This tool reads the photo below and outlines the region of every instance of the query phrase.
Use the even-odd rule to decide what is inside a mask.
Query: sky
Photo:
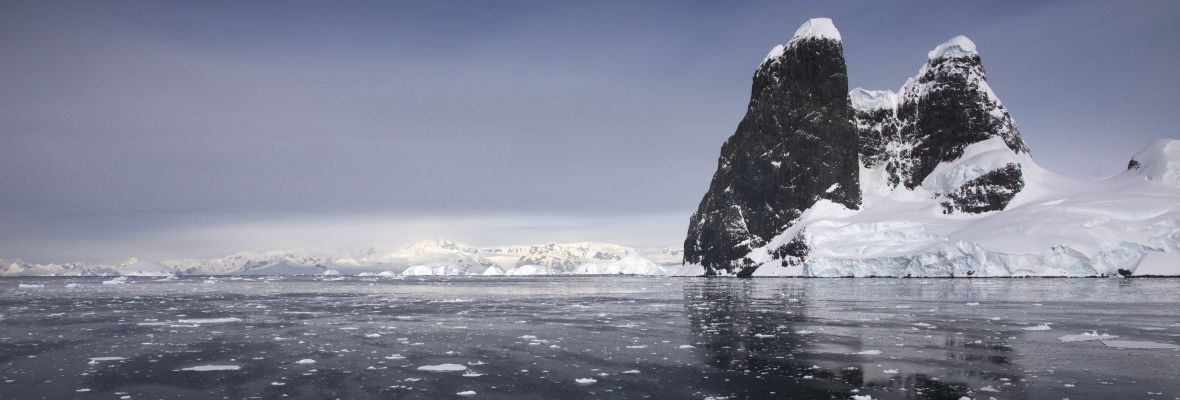
[[[1180,136],[1174,122],[1179,105],[1180,1],[943,2],[939,1],[725,2],[649,1],[384,1],[362,2],[235,1],[1,1],[0,6],[0,257],[39,262],[221,256],[237,251],[297,248],[337,251],[441,237],[483,246],[561,241],[603,241],[639,247],[677,247],[715,168],[720,148],[745,113],[753,70],[772,46],[785,42],[808,17],[832,17],[843,37],[851,87],[896,90],[924,64],[928,50],[957,34],[967,35],[978,45],[991,85],[1015,119],[1036,160],[1050,171],[1093,180],[1121,172],[1132,154],[1156,138]]]

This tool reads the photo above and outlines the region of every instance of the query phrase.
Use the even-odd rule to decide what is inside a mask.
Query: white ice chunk
[[[200,365],[202,366],[197,366],[185,368],[182,368],[181,371],[194,371],[198,372],[219,371],[234,371],[242,369],[239,365]]]
[[[1120,336],[1105,334],[1099,334],[1095,331],[1091,332],[1086,332],[1076,335],[1068,335],[1059,337],[1058,340],[1065,342],[1072,342],[1096,340],[1108,340],[1117,338]]]
[[[213,318],[191,319],[179,319],[177,323],[196,324],[212,324],[223,323],[238,322],[242,320],[240,318],[232,317],[226,317],[222,318]]]
[[[1030,331],[1046,331],[1051,330],[1050,326],[1046,324],[1041,324],[1039,325],[1022,328],[1023,330]]]
[[[1116,340],[1102,340],[1103,344],[1110,347],[1129,349],[1176,349],[1180,348],[1179,346],[1173,344],[1142,341]]]
[[[421,371],[434,372],[452,372],[463,371],[467,369],[467,367],[463,365],[457,364],[441,364],[437,365],[427,365],[418,367],[417,370]]]
[[[123,357],[94,357],[89,359],[89,364],[98,364],[99,362],[112,361],[120,361],[126,359]]]

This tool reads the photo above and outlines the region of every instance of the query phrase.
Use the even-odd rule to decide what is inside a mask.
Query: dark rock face
[[[841,41],[822,38],[805,38],[792,41],[780,56],[767,59],[755,73],[748,111],[734,133],[723,146],[717,169],[708,190],[691,220],[685,245],[685,262],[703,264],[708,274],[724,271],[747,274],[757,267],[745,255],[781,233],[805,210],[822,198],[857,209],[861,199],[858,177],[858,136],[851,122],[847,85],[847,74]]]
[[[849,93],[842,43],[835,38],[797,37],[779,54],[774,52],[755,72],[749,109],[732,137],[723,145],[717,171],[690,224],[684,247],[684,262],[701,264],[708,275],[724,272],[747,276],[766,261],[747,258],[751,250],[762,247],[791,227],[803,212],[823,198],[856,210],[861,204],[859,165],[871,168],[883,166],[888,186],[907,191],[921,186],[939,164],[959,160],[968,146],[998,137],[1016,154],[1029,153],[1010,115],[988,85],[980,57],[969,39],[959,36],[932,50],[917,76],[907,81],[900,93],[858,90]],[[1026,185],[1020,164],[1013,163],[990,171],[944,193],[934,193],[947,213],[980,213],[1004,209]],[[789,242],[769,251],[771,258],[787,266],[803,264],[810,250],[805,233],[799,232]]]
[[[860,145],[859,151],[861,163],[868,168],[884,165],[889,186],[896,187],[901,183],[902,176],[912,169],[912,162],[910,154],[910,146],[906,146],[900,131],[901,122],[897,119],[895,104],[890,103],[897,99],[886,99],[887,106],[878,105],[857,107],[854,102],[852,122],[857,131]],[[857,89],[849,95],[864,98],[870,96],[867,91]]]
[[[1021,169],[1019,164],[1011,163],[1002,168],[995,169],[965,183],[955,190],[944,195],[948,199],[941,203],[944,213],[949,214],[954,212],[979,213],[1003,210],[1017,193],[1025,187]]]
[[[1008,147],[1018,153],[1028,153],[1028,148],[1021,139],[1015,124],[1003,106],[988,87],[980,57],[975,55],[930,60],[915,79],[905,89],[897,109],[902,139],[911,144],[913,168],[902,178],[907,188],[917,187],[939,163],[958,159],[967,146],[997,136],[1003,138]]]
[[[974,50],[974,44],[965,38],[959,37],[939,47],[953,46],[960,51],[938,54],[937,48],[917,75],[906,83],[897,102],[890,107],[880,105],[880,93],[856,89],[852,93],[860,107],[854,107],[853,122],[861,139],[861,158],[867,168],[884,165],[889,186],[902,185],[910,189],[918,187],[940,163],[958,160],[969,145],[998,137],[1015,153],[1025,153],[1029,151],[1011,117],[988,85],[980,57]],[[1024,186],[1019,165],[1014,164],[991,172],[948,193],[938,193],[950,199],[944,203],[947,212],[978,213],[1003,209]]]

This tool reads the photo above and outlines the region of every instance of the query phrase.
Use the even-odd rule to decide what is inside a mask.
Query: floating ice
[[[1095,331],[1090,332],[1086,332],[1076,335],[1068,335],[1059,337],[1058,340],[1065,342],[1072,342],[1096,340],[1108,340],[1117,338],[1120,336],[1105,334],[1099,334]]]
[[[471,390],[466,390],[468,391],[457,392],[456,395],[466,397],[468,397],[476,395],[476,392]]]
[[[302,359],[295,362],[297,364],[315,364],[316,362],[315,360],[311,359]]]
[[[597,380],[592,378],[578,378],[574,381],[578,384],[583,385],[587,385],[592,384],[597,382]]]
[[[1022,328],[1023,330],[1030,331],[1046,331],[1051,330],[1050,326],[1046,324],[1041,324],[1039,325]]]
[[[238,322],[242,320],[240,318],[232,317],[227,317],[223,318],[213,318],[191,319],[179,319],[177,323],[196,324],[212,324],[223,323]]]
[[[219,371],[234,371],[242,369],[239,365],[200,365],[202,366],[197,366],[179,369],[182,371],[194,371],[198,372]]]
[[[1180,346],[1172,344],[1142,341],[1114,340],[1102,340],[1103,344],[1110,347],[1129,349],[1180,349]]]
[[[429,365],[421,366],[416,369],[420,371],[435,372],[451,372],[464,371],[468,368],[466,366],[458,364],[449,364]]]
[[[858,355],[880,355],[882,352],[879,350],[866,350],[859,352],[853,353],[851,354]]]
[[[98,364],[99,362],[112,361],[120,361],[126,359],[123,357],[94,357],[89,359],[89,364]]]

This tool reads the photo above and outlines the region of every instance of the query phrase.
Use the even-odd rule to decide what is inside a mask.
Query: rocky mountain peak
[[[858,177],[857,133],[851,123],[847,83],[847,70],[839,34],[829,19],[812,19],[803,24],[788,44],[777,46],[755,71],[747,112],[734,133],[724,144],[712,182],[691,220],[685,246],[685,261],[704,264],[709,270],[744,273],[752,262],[741,259],[750,249],[761,246],[788,227],[803,211],[822,198],[856,209],[861,201]]]

